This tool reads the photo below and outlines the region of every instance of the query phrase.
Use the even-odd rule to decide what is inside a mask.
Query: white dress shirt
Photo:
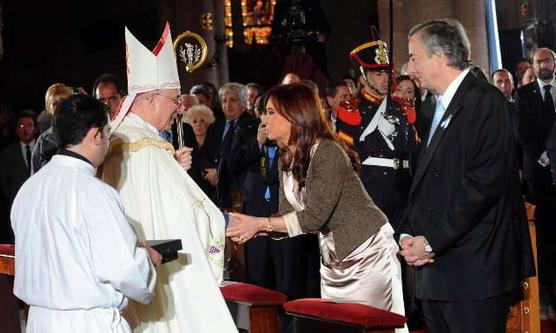
[[[537,78],[537,82],[539,86],[543,101],[545,100],[545,97],[546,91],[543,87],[549,84],[551,85],[550,93],[551,93],[553,100],[555,106],[556,104],[556,75],[552,80],[551,82],[547,83]]]

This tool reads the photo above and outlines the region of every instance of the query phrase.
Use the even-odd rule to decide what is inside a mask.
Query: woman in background
[[[51,157],[58,152],[58,146],[53,134],[52,125],[46,131],[42,132],[40,136],[37,139],[32,151],[31,166],[31,174],[35,173],[47,163],[50,161]],[[52,116],[55,112],[62,101],[71,95],[73,91],[72,88],[62,83],[53,83],[47,90],[45,96],[45,111]]]
[[[193,106],[188,109],[184,116],[185,122],[191,125],[195,138],[195,145],[192,152],[192,164],[191,168],[188,172],[192,178],[214,203],[216,199],[216,187],[218,179],[216,170],[219,142],[215,136],[207,136],[208,127],[216,120],[211,109],[204,105],[200,104]]]

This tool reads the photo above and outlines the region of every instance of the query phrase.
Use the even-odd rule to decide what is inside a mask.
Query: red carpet
[[[552,318],[554,319],[550,319],[541,321],[541,333],[556,333],[556,318]]]

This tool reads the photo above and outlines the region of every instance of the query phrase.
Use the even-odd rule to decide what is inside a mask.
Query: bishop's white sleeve
[[[156,280],[156,273],[145,248],[137,247],[137,238],[129,223],[124,216],[121,203],[115,191],[107,185],[97,181],[84,191],[80,202],[85,219],[85,227],[89,239],[90,251],[94,273],[101,283],[108,283],[125,296],[145,304],[151,301]]]

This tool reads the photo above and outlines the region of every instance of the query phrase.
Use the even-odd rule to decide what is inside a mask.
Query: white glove
[[[389,138],[396,130],[396,128],[394,124],[393,124],[383,116],[378,120],[377,127],[380,132],[385,138]]]
[[[549,166],[550,162],[549,158],[547,154],[547,153],[546,149],[539,158],[537,162],[543,167],[545,167]]]

